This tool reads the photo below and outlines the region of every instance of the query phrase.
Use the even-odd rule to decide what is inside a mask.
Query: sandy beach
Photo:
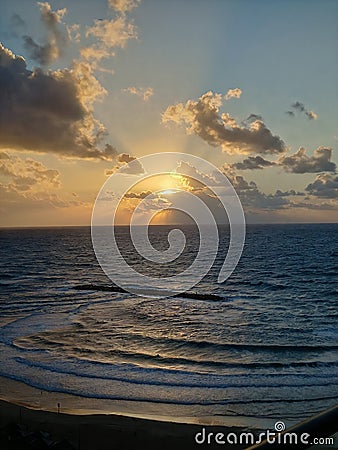
[[[234,433],[238,434],[243,431],[252,431],[258,433],[263,426],[259,427],[253,419],[251,423],[249,419],[216,417],[169,417],[156,415],[146,416],[136,405],[125,414],[122,403],[120,410],[112,409],[111,402],[101,399],[89,399],[55,392],[41,391],[26,384],[0,376],[0,446],[1,450],[41,448],[39,442],[30,447],[25,443],[20,442],[21,437],[34,434],[39,438],[42,432],[48,434],[47,441],[53,442],[54,446],[42,448],[54,448],[61,450],[96,450],[117,449],[121,450],[146,449],[169,449],[224,448],[239,449],[246,448],[248,445],[234,445],[216,444],[213,438],[210,444],[204,443],[198,445],[195,441],[195,435],[204,429],[207,437],[207,433],[213,433],[213,437],[218,433]],[[60,447],[54,445],[61,442]]]
[[[217,426],[203,426],[195,424],[184,424],[144,419],[113,414],[106,415],[102,414],[81,415],[51,412],[40,410],[36,410],[4,401],[0,401],[1,446],[3,450],[22,447],[10,447],[11,441],[8,441],[9,431],[14,424],[21,425],[26,432],[50,432],[50,439],[57,441],[68,441],[75,449],[88,450],[100,450],[117,448],[126,450],[139,448],[148,449],[192,449],[207,446],[207,448],[220,448],[220,444],[196,444],[194,438],[197,433],[201,432],[204,427],[208,433],[219,433],[240,432],[244,429],[234,427],[228,428]],[[232,445],[228,447],[235,449],[245,448],[245,445]],[[226,445],[222,445],[221,448],[228,448]]]

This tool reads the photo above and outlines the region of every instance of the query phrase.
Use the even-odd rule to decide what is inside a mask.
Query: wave
[[[128,291],[115,285],[105,285],[87,284],[82,285],[77,285],[73,286],[73,289],[79,290],[111,292],[124,293],[129,293]],[[185,292],[183,293],[178,293],[172,296],[172,298],[177,298],[177,297],[181,298],[190,299],[210,301],[222,301],[226,299],[220,295],[214,294],[209,294],[189,292]]]
[[[228,282],[230,286],[233,285],[247,286],[254,287],[259,287],[268,288],[271,290],[283,290],[288,288],[290,286],[287,284],[283,284],[277,283],[273,280],[269,281],[264,280],[246,280],[240,279],[242,280],[231,280]],[[273,278],[275,278],[272,274],[268,274]],[[277,278],[279,277],[278,275]]]
[[[216,343],[208,341],[191,341],[176,339],[156,339],[149,337],[145,339],[153,340],[161,343],[178,344],[182,344],[199,349],[222,350],[247,350],[256,352],[257,351],[280,352],[309,352],[338,350],[338,345],[326,345],[322,344],[312,345],[299,344],[301,345],[283,344],[257,344],[235,343]]]
[[[111,359],[136,362],[145,364],[160,365],[168,365],[173,366],[178,365],[212,367],[216,368],[235,369],[241,368],[246,369],[275,368],[320,367],[329,367],[338,365],[338,361],[320,361],[312,359],[300,361],[261,361],[250,362],[232,361],[234,362],[205,359],[189,358],[182,356],[165,356],[158,353],[134,352],[117,349],[102,352],[93,348],[75,347],[66,349],[69,355],[95,355],[98,357],[104,357],[111,360]],[[47,342],[49,349],[60,349],[60,342]],[[45,350],[44,346],[39,349]]]
[[[58,384],[53,385],[41,383],[21,375],[8,375],[0,370],[0,375],[14,380],[23,382],[40,390],[75,395],[86,398],[103,399],[119,401],[139,402],[159,404],[186,405],[208,406],[212,406],[262,404],[275,404],[280,406],[280,403],[308,403],[338,399],[338,395],[330,396],[311,397],[309,398],[287,398],[279,397],[268,399],[260,399],[260,398],[240,400],[235,399],[221,400],[205,400],[203,401],[195,399],[188,400],[183,400],[177,391],[177,398],[173,399],[165,398],[148,398],[144,396],[135,395],[128,397],[128,395],[118,395],[103,393],[93,393],[91,389],[86,390],[82,389],[75,385],[72,388],[65,385],[61,388]]]
[[[51,365],[33,361],[20,357],[14,359],[19,363],[34,368],[43,369],[55,373],[60,373],[83,378],[104,379],[104,380],[119,381],[133,384],[153,386],[169,386],[174,387],[218,389],[235,388],[276,388],[295,387],[299,388],[304,387],[322,387],[338,385],[338,380],[331,381],[326,374],[326,382],[317,383],[319,381],[308,382],[304,382],[304,375],[302,375],[300,383],[280,382],[267,383],[265,376],[261,377],[264,383],[243,381],[244,382],[233,382],[221,383],[223,376],[216,376],[218,383],[211,383],[210,376],[201,375],[196,377],[196,373],[192,372],[187,372],[191,376],[195,376],[195,382],[187,382],[186,371],[180,382],[168,381],[165,379],[160,380],[157,376],[154,380],[144,379],[136,379],[129,376],[115,375],[110,375],[103,372],[93,373],[81,367],[82,373],[77,370],[72,370],[69,365],[62,367],[52,367]],[[139,376],[143,374],[143,367],[138,370]],[[200,378],[204,379],[208,379],[208,383],[203,383]],[[238,379],[238,375],[231,375],[232,379]],[[175,371],[176,374],[181,372]],[[105,364],[98,363],[103,366]]]
[[[206,360],[195,360],[182,357],[170,357],[160,356],[159,354],[155,355],[144,353],[131,353],[119,350],[110,352],[110,357],[115,355],[129,360],[164,364],[175,365],[179,364],[186,365],[192,365],[221,368],[232,369],[242,368],[245,369],[274,368],[289,368],[312,367],[327,367],[338,366],[338,361],[333,361],[325,362],[312,360],[306,361],[282,362],[277,361],[269,362],[230,362]]]
[[[170,350],[176,350],[185,348],[199,350],[207,350],[213,354],[217,351],[249,351],[253,353],[263,352],[276,353],[309,353],[334,351],[338,350],[338,344],[316,344],[312,345],[300,344],[296,345],[292,344],[253,344],[233,342],[219,343],[208,341],[196,341],[183,339],[169,338],[157,338],[135,334],[128,334],[123,335],[124,339],[133,338],[140,339],[140,343],[146,343],[155,346],[161,346],[165,345]],[[40,343],[42,344],[50,345],[55,344],[44,338],[40,337]],[[74,324],[79,328],[83,328],[86,326],[80,322],[82,321],[75,321]],[[100,324],[103,321],[96,321],[96,324]],[[55,343],[58,345],[61,343]],[[160,356],[159,354],[155,356]]]

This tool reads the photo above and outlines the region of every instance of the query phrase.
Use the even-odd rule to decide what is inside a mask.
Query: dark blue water
[[[336,403],[338,396],[337,362],[338,346],[337,308],[338,290],[338,225],[260,225],[248,227],[245,248],[240,262],[230,279],[220,285],[215,282],[227,248],[229,230],[221,228],[221,245],[215,265],[194,291],[220,297],[200,300],[183,298],[155,299],[114,292],[75,290],[74,286],[91,284],[107,286],[111,284],[97,263],[92,248],[89,228],[1,230],[1,302],[1,359],[0,374],[42,389],[111,400],[112,404],[124,405],[124,411],[131,405],[142,413],[195,417],[210,416],[240,416],[283,419],[297,419],[309,416]],[[160,276],[165,271],[173,274],[189,265],[196,253],[198,238],[194,227],[184,227],[188,245],[178,261],[167,267],[147,265],[130,250],[127,229],[119,229],[121,248],[137,269]],[[159,249],[166,247],[168,227],[152,227],[150,241]]]

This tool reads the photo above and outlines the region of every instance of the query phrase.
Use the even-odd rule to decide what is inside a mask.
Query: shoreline
[[[247,440],[240,444],[240,436],[253,433],[256,440],[260,432],[265,430],[251,430],[242,427],[179,423],[141,418],[131,417],[115,414],[89,414],[85,415],[61,412],[53,412],[29,408],[0,399],[0,446],[2,450],[34,449],[38,450],[51,448],[59,450],[107,450],[111,449],[128,450],[143,448],[149,450],[167,450],[172,449],[193,450],[201,447],[211,449],[221,448],[238,450],[256,448],[249,446]],[[337,406],[303,422],[285,432],[307,433],[308,437],[316,429],[315,436],[322,437],[332,436],[333,443],[337,436],[333,432],[337,410]],[[226,439],[232,435],[232,443],[218,442],[216,436],[223,436],[219,439]],[[309,444],[300,448],[327,449],[331,447],[319,447]],[[270,442],[263,441],[262,446],[266,448]],[[284,448],[278,444],[275,448]],[[294,448],[288,444],[286,448]]]
[[[26,447],[15,447],[11,446],[16,438],[20,440],[22,435],[36,435],[37,439],[45,433],[49,434],[49,439],[55,442],[64,442],[60,449],[79,450],[110,450],[114,448],[121,450],[132,450],[142,448],[149,450],[164,450],[168,449],[187,450],[207,447],[209,449],[220,448],[218,443],[198,445],[195,441],[195,435],[205,429],[207,433],[224,433],[224,435],[251,431],[256,434],[270,426],[268,419],[260,426],[249,418],[241,422],[241,417],[178,417],[162,416],[156,413],[152,414],[147,411],[142,412],[139,404],[132,405],[134,409],[127,412],[120,408],[112,408],[112,403],[107,402],[97,399],[82,398],[56,392],[40,391],[21,382],[12,380],[4,377],[0,377],[0,446],[2,450],[9,450]],[[221,448],[243,449],[248,445],[222,445]],[[60,412],[58,413],[58,403],[60,403]]]
[[[128,450],[136,448],[157,449],[190,449],[201,448],[195,441],[195,435],[201,432],[203,428],[214,434],[219,433],[241,433],[248,429],[234,426],[230,427],[211,425],[181,423],[133,417],[116,414],[78,414],[61,412],[59,413],[36,409],[6,401],[0,399],[0,428],[2,435],[1,448],[5,450],[16,447],[6,446],[12,440],[9,430],[15,428],[26,433],[48,433],[51,440],[66,442],[78,450],[102,450],[115,448]],[[231,449],[243,449],[247,445],[231,445]],[[220,448],[217,444],[211,445],[207,448]],[[229,447],[222,445],[222,449]]]
[[[20,407],[26,408],[33,411],[40,411],[50,413],[57,413],[59,403],[61,413],[77,416],[90,416],[94,415],[107,416],[120,416],[138,419],[145,420],[183,425],[214,426],[229,428],[233,427],[242,429],[259,430],[274,427],[276,419],[232,415],[222,416],[194,416],[187,414],[166,414],[160,413],[158,405],[152,410],[151,404],[143,404],[140,402],[115,401],[97,398],[80,397],[72,394],[43,390],[31,386],[23,382],[0,376],[0,401]],[[297,419],[292,421],[287,421],[288,426],[297,422]]]

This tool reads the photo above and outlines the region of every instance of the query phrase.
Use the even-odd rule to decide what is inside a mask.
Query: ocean
[[[203,422],[203,418],[247,418],[283,420],[297,422],[337,403],[338,393],[337,363],[338,347],[337,305],[338,291],[338,224],[292,224],[286,225],[249,225],[242,257],[235,271],[225,283],[217,284],[217,276],[229,243],[229,230],[225,227],[220,227],[220,247],[214,266],[190,294],[160,299],[110,290],[111,282],[105,275],[96,260],[88,227],[24,229],[4,229],[0,230],[1,250],[0,346],[1,352],[0,376],[19,381],[43,391],[71,394],[81,399],[100,399],[111,405],[111,411],[134,414],[171,417],[184,421],[188,417]],[[198,232],[193,226],[181,226],[187,241],[186,248],[177,261],[167,265],[145,263],[130,247],[128,228],[118,228],[120,250],[137,270],[157,276],[174,275],[191,264],[198,248]],[[150,227],[150,240],[157,249],[166,249],[169,226]]]

